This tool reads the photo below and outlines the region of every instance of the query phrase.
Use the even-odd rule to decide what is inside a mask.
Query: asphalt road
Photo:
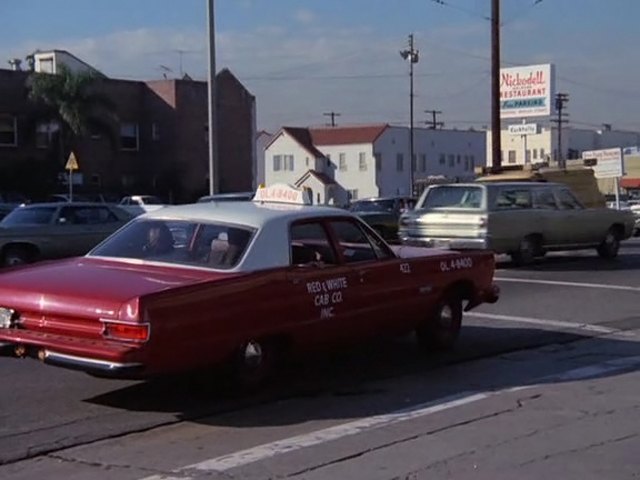
[[[237,396],[223,388],[204,388],[202,378],[186,378],[154,382],[130,382],[96,379],[80,373],[49,367],[32,360],[0,359],[0,479],[101,479],[270,478],[316,479],[533,478],[640,479],[640,239],[627,242],[615,262],[600,260],[592,251],[552,255],[532,267],[516,268],[501,260],[496,276],[503,292],[498,304],[484,306],[468,314],[456,352],[423,357],[410,337],[293,364],[261,394]]]

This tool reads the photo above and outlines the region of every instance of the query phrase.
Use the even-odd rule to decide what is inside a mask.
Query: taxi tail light
[[[139,343],[144,343],[149,339],[150,327],[148,323],[126,323],[120,322],[104,321],[103,337],[109,339]]]

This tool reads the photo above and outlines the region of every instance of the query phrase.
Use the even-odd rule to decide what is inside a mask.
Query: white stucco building
[[[267,185],[281,182],[309,188],[313,191],[313,202],[323,204],[343,204],[354,199],[395,195],[408,195],[410,191],[410,130],[406,127],[391,126],[386,124],[307,128],[283,127],[265,148],[265,181]],[[450,181],[462,181],[474,178],[474,166],[485,166],[486,138],[484,132],[455,130],[435,130],[423,128],[414,128],[414,185],[427,182],[434,177],[445,177]]]
[[[46,51],[37,51],[27,57],[30,66],[35,72],[57,74],[61,65],[66,66],[72,73],[80,73],[91,72],[102,75],[98,70],[67,51],[58,49]]]
[[[519,135],[510,134],[507,129],[503,129],[501,136],[502,158],[502,165],[522,165],[526,163],[535,163],[547,161],[552,162],[558,160],[558,132],[556,127],[540,126],[537,134],[527,135],[526,139]],[[640,145],[640,133],[627,131],[579,129],[568,127],[564,127],[561,134],[563,158],[568,159],[580,158],[582,151],[619,147],[627,147]],[[491,131],[487,131],[486,151],[487,165],[491,167],[492,161],[491,148],[492,136]]]

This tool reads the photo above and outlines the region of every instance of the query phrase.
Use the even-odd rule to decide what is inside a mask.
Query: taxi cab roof
[[[351,216],[349,212],[338,208],[332,207],[294,205],[275,203],[251,201],[229,201],[200,203],[176,206],[169,206],[145,214],[141,216],[145,218],[184,219],[203,221],[212,221],[235,224],[241,224],[255,228],[259,228],[265,224],[274,220],[280,220],[293,221],[308,218],[333,216],[338,217]]]

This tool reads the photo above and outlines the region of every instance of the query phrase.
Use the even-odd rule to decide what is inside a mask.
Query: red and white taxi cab
[[[335,344],[416,331],[420,342],[430,347],[451,348],[460,330],[463,311],[498,299],[498,288],[493,284],[494,260],[492,253],[451,251],[403,246],[391,247],[355,215],[337,208],[310,206],[306,193],[282,184],[258,190],[252,202],[217,202],[168,207],[137,217],[84,256],[8,269],[0,272],[0,344],[5,355],[38,358],[46,363],[85,371],[96,375],[138,378],[232,364],[240,378],[262,377],[280,354],[322,349]]]

